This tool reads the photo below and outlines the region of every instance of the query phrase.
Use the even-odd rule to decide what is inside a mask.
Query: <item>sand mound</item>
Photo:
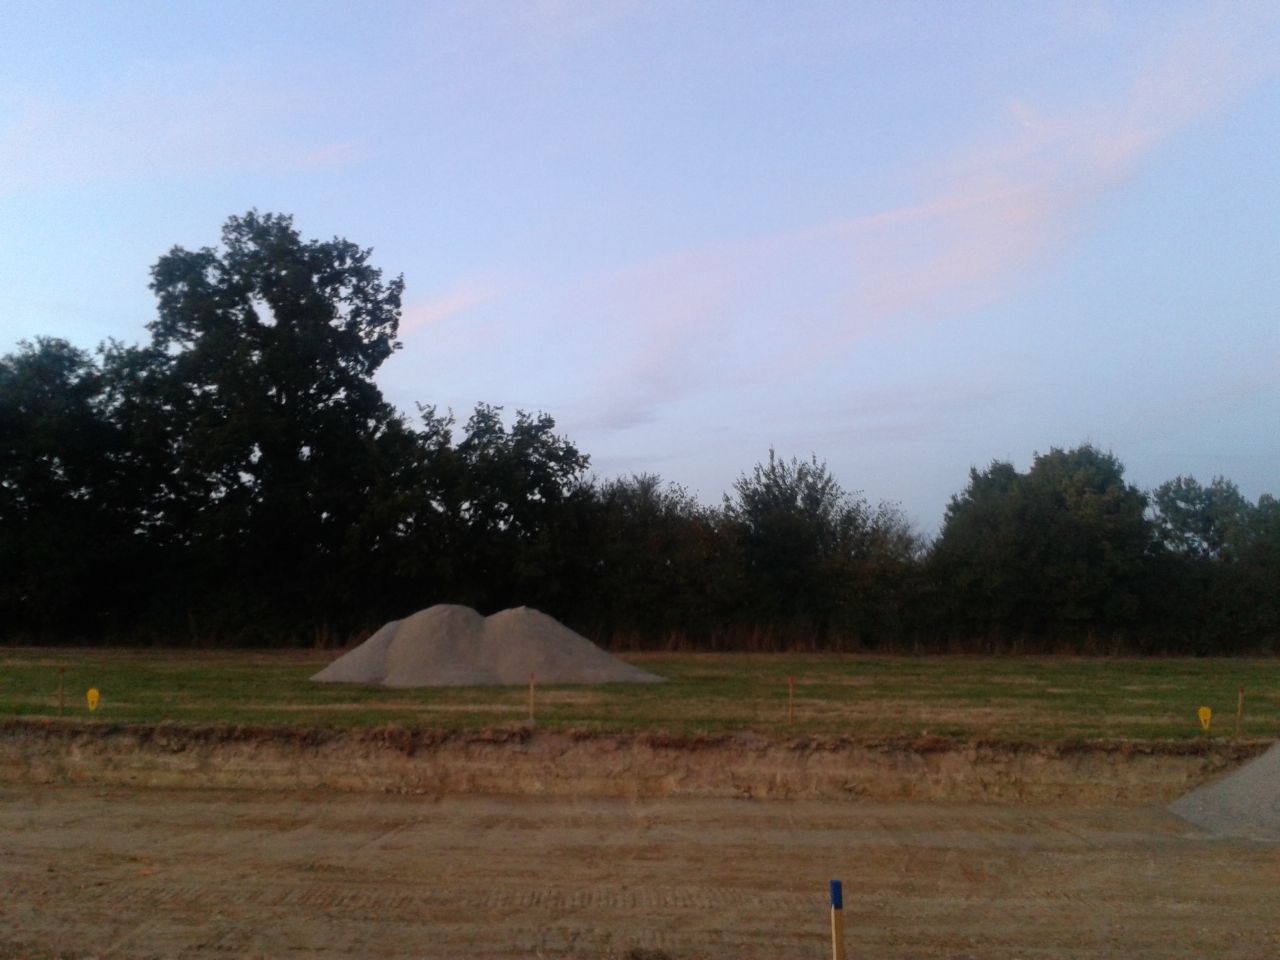
[[[1188,821],[1217,835],[1280,841],[1280,743],[1276,743],[1265,753],[1238,770],[1214,782],[1193,790],[1170,805],[1170,811]]]
[[[508,609],[485,618],[467,606],[441,604],[385,625],[364,643],[338,659],[310,679],[317,681],[377,684],[392,687],[465,686],[527,684],[533,672],[539,684],[658,683],[661,678],[621,662],[549,616],[529,608]]]

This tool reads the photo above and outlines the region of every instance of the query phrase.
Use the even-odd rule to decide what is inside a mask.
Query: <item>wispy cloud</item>
[[[593,396],[606,398],[603,403],[593,400],[578,420],[588,426],[620,430],[648,422],[665,401],[684,394],[700,380],[699,368],[712,361],[720,346],[707,339],[728,327],[742,306],[740,299],[750,288],[734,249],[696,251],[623,270],[601,279],[574,293],[568,308],[571,315],[583,317],[584,336],[598,338],[595,388],[590,391]]]
[[[402,337],[426,330],[464,313],[497,297],[500,291],[494,286],[474,284],[466,284],[436,298],[412,303],[403,310],[399,332]]]
[[[318,100],[242,69],[209,64],[153,62],[134,64],[92,90],[60,94],[12,85],[0,95],[0,193],[55,186],[122,181],[138,177],[186,176],[230,172],[296,172],[350,165],[366,156],[357,139],[339,137],[315,122]]]
[[[1105,101],[1041,107],[1017,98],[1009,103],[1009,129],[991,134],[955,158],[940,163],[929,179],[929,201],[918,207],[848,222],[847,233],[854,240],[858,266],[857,303],[872,316],[885,320],[976,307],[1003,298],[1029,279],[1029,269],[1056,253],[1086,225],[1099,200],[1128,183],[1157,148],[1280,69],[1276,11],[1242,4],[1217,7],[1174,25],[1147,49],[1128,88]]]
[[[870,442],[913,442],[923,440],[935,442],[955,430],[957,421],[967,419],[999,405],[1007,405],[1015,398],[1028,398],[1039,387],[1025,379],[1011,381],[994,378],[977,381],[951,377],[924,383],[908,383],[896,388],[850,391],[815,416],[807,428],[789,430],[793,443],[818,449],[858,446]]]
[[[1023,99],[1011,99],[1005,125],[925,169],[916,204],[820,223],[792,233],[684,253],[621,272],[590,291],[597,322],[631,330],[607,364],[598,387],[609,384],[610,404],[594,408],[588,423],[603,428],[624,428],[650,420],[660,407],[702,388],[711,379],[763,380],[831,356],[876,329],[952,317],[1005,300],[1027,287],[1088,225],[1104,198],[1129,183],[1160,146],[1278,72],[1277,10],[1263,6],[1227,5],[1174,24],[1144,52],[1127,87],[1102,101],[1038,106]]]

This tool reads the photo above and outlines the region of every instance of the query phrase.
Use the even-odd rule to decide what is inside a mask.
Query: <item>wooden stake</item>
[[[64,679],[67,667],[63,666],[58,669],[59,676],[58,693],[58,714],[61,718],[64,713]]]
[[[1238,740],[1240,733],[1243,713],[1244,691],[1244,687],[1240,686],[1238,692],[1238,696],[1236,722],[1236,729],[1235,733]]]
[[[790,676],[788,679],[789,692],[788,711],[788,725],[794,725],[794,702],[795,680],[795,676]]]
[[[831,880],[830,885],[831,917],[833,960],[844,960],[845,954],[844,945],[842,883],[838,880]]]

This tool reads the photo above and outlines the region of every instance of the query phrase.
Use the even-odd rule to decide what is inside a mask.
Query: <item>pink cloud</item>
[[[467,285],[454,290],[434,300],[411,304],[403,310],[399,331],[402,336],[434,327],[475,307],[494,299],[499,294],[496,289],[487,286]]]
[[[727,376],[747,385],[821,362],[885,325],[927,323],[1004,301],[1027,287],[1085,230],[1103,198],[1125,186],[1160,146],[1278,71],[1280,49],[1271,43],[1277,14],[1263,7],[1215,7],[1176,24],[1147,50],[1128,86],[1106,101],[1047,107],[1011,100],[1007,125],[937,163],[921,177],[920,203],[812,225],[808,229],[680,254],[635,267],[600,285],[600,302],[610,304],[608,323],[631,328],[621,341],[630,346],[612,359],[604,378],[611,384],[626,384],[596,416],[600,424],[627,425],[650,419],[655,408],[698,390],[708,379]]]

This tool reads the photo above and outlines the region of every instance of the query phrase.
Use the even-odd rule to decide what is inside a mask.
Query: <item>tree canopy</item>
[[[1086,649],[1238,652],[1280,646],[1280,505],[1268,494],[1251,503],[1229,479],[1178,476],[1147,494],[1130,484],[1116,455],[1088,444],[1036,455],[1025,472],[1002,460],[971,470],[967,486],[950,500],[939,536],[928,544],[892,501],[874,504],[845,488],[817,456],[785,459],[771,450],[714,506],[649,472],[611,479],[591,476],[589,457],[545,414],[479,403],[464,421],[425,402],[408,418],[384,399],[375,377],[396,348],[404,280],[384,277],[368,250],[342,239],[304,240],[288,216],[251,212],[226,220],[218,246],[169,250],[151,269],[158,310],[143,344],[105,343],[92,353],[55,337],[41,337],[0,358],[0,618],[6,638],[32,642],[338,643],[434,602],[462,602],[487,611],[522,604],[537,606],[603,641],[719,649]]]
[[[1140,583],[1144,562],[1152,547],[1155,532],[1145,514],[1147,496],[1123,480],[1123,466],[1115,456],[1088,444],[1071,450],[1054,449],[1035,457],[1027,473],[1020,473],[1009,463],[996,461],[986,471],[972,470],[968,488],[951,499],[932,558],[936,572],[949,586],[955,616],[968,621],[970,628],[999,629],[1032,634],[1080,630],[1109,630],[1133,625],[1139,618]]]
[[[1191,477],[1179,476],[1158,486],[1152,495],[1157,535],[1166,548],[1175,553],[1191,558],[1218,559],[1232,542],[1239,540],[1246,527],[1250,505],[1240,493],[1235,484],[1223,477],[1216,477],[1206,486]]]

